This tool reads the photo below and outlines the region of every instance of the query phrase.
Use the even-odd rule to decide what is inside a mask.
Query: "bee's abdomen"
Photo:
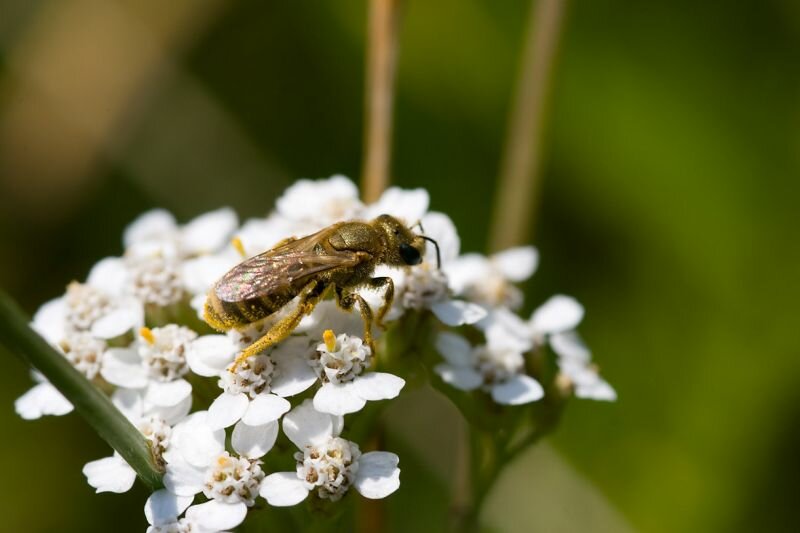
[[[234,302],[228,302],[219,299],[212,289],[207,298],[204,310],[204,318],[209,325],[220,331],[225,331],[246,326],[269,316],[286,304],[286,298],[266,296],[265,297]]]

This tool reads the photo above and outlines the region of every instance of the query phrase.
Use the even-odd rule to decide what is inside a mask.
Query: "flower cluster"
[[[183,531],[215,532],[237,527],[261,497],[271,506],[292,506],[312,496],[336,502],[353,488],[366,498],[384,498],[399,488],[398,456],[382,451],[364,452],[348,438],[344,416],[357,416],[367,403],[396,398],[406,383],[384,354],[381,331],[374,331],[377,349],[363,338],[363,324],[357,311],[345,312],[331,299],[322,300],[285,340],[234,365],[237,354],[260,338],[278,317],[270,316],[243,329],[220,333],[212,330],[201,320],[206,295],[220,277],[245,258],[261,253],[287,238],[306,235],[339,221],[391,214],[436,241],[438,249],[429,248],[421,265],[400,269],[380,266],[374,275],[392,277],[395,299],[384,320],[390,330],[409,314],[433,321],[433,366],[435,384],[490,397],[499,404],[518,405],[538,401],[546,390],[529,362],[551,352],[558,367],[557,383],[580,397],[612,401],[615,391],[600,377],[576,331],[584,310],[572,297],[554,296],[525,320],[514,313],[524,303],[518,284],[533,275],[539,258],[534,247],[518,247],[490,256],[460,253],[460,239],[448,216],[428,210],[428,194],[423,190],[388,189],[375,204],[363,204],[353,183],[342,175],[319,181],[301,180],[282,194],[270,216],[240,223],[232,209],[219,209],[180,226],[166,210],[155,210],[142,215],[124,231],[124,255],[100,260],[83,283],[71,282],[64,295],[41,306],[31,325],[82,373],[110,395],[113,402],[146,437],[165,469],[164,488],[153,493],[144,506],[150,532]],[[16,411],[25,419],[67,414],[73,407],[41,374],[33,373],[37,384],[16,401]],[[116,454],[87,464],[83,472],[96,491],[125,492],[132,486],[136,473]],[[262,459],[282,437],[299,450],[287,458],[287,471],[267,472]],[[374,310],[381,306],[383,293],[364,289],[359,293]]]

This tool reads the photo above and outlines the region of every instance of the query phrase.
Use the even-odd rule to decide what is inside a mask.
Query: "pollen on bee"
[[[139,331],[140,336],[145,339],[146,342],[151,345],[155,344],[155,338],[153,333],[151,329],[146,327],[142,327]]]
[[[246,258],[246,254],[242,240],[237,236],[231,240],[231,244],[234,248],[240,255],[242,258]]]
[[[323,340],[328,351],[333,352],[335,351],[336,343],[336,337],[334,333],[331,329],[326,329],[323,334]]]

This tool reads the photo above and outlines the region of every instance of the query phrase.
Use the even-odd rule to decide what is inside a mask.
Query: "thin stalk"
[[[562,31],[566,0],[539,0],[531,7],[526,39],[512,106],[510,112],[508,126],[490,235],[489,248],[495,251],[524,243],[530,238],[539,196],[542,152],[542,138],[545,124],[546,104],[555,60]]]
[[[369,0],[367,62],[365,97],[364,154],[362,168],[362,190],[365,202],[375,202],[387,187],[390,181],[394,86],[396,67],[401,0]]]
[[[120,454],[137,473],[140,479],[151,489],[160,488],[162,473],[156,463],[147,440],[122,414],[101,391],[94,386],[45,340],[29,327],[27,318],[21,309],[4,291],[0,290],[0,343],[10,351],[22,357],[43,374],[72,404],[76,410],[109,445]]]

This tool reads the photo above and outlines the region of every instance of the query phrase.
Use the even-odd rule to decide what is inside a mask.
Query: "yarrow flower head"
[[[164,468],[163,488],[152,493],[144,507],[149,533],[220,533],[237,527],[266,501],[271,506],[292,506],[308,498],[335,503],[353,490],[368,498],[385,498],[400,488],[398,455],[383,451],[365,451],[354,441],[383,402],[361,415],[367,403],[398,398],[410,373],[416,383],[429,378],[436,389],[456,388],[446,392],[470,422],[471,410],[488,402],[460,401],[458,390],[492,399],[502,411],[540,400],[552,391],[600,400],[615,400],[615,391],[601,376],[577,330],[585,310],[574,298],[555,295],[525,320],[514,312],[524,304],[520,286],[535,272],[539,259],[535,247],[517,247],[489,256],[461,253],[461,241],[451,218],[430,209],[426,190],[389,188],[372,204],[361,202],[356,185],[341,175],[325,180],[301,180],[284,192],[269,215],[240,222],[232,209],[223,207],[180,225],[169,212],[158,208],[142,215],[124,230],[122,254],[99,261],[83,282],[70,282],[63,295],[42,305],[30,325],[76,369],[100,388],[147,441],[155,464]],[[326,283],[306,301],[298,296],[267,317],[215,334],[203,322],[206,297],[221,277],[243,260],[342,221],[369,220],[388,214],[428,241],[425,252],[415,243],[413,256],[402,269],[380,265],[369,275],[391,279],[341,286],[330,281],[324,268],[306,276]],[[25,419],[70,413],[74,406],[38,372],[32,373],[35,385],[15,402],[17,412]],[[96,492],[126,492],[132,487],[137,475],[121,454],[115,454],[87,463],[82,471]],[[267,346],[258,340],[275,330],[289,335]],[[275,445],[280,429],[296,448]],[[498,426],[498,443],[508,433]],[[271,471],[283,462],[288,471]],[[324,245],[313,252],[324,256]]]

